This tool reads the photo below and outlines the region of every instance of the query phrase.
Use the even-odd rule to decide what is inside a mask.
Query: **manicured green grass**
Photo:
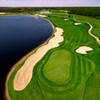
[[[84,16],[78,16],[74,15],[72,16],[78,20],[85,21],[86,21],[90,22],[93,26],[94,27],[92,31],[94,35],[95,35],[100,38],[100,20],[97,19]]]
[[[69,52],[66,50],[58,50],[54,52],[53,52],[50,56],[48,60],[44,66],[43,71],[43,73],[45,77],[46,78],[51,81],[56,82],[61,82],[67,80],[69,76],[70,72],[69,73],[70,69],[71,57],[72,57],[70,52]]]
[[[23,62],[17,67],[16,68],[10,77],[8,84],[9,94],[11,98],[11,100],[100,100],[100,95],[99,97],[100,91],[100,45],[96,42],[94,38],[91,37],[88,33],[89,25],[84,22],[80,22],[83,21],[87,21],[91,23],[94,27],[92,32],[97,36],[100,38],[100,20],[90,18],[81,16],[73,15],[73,18],[79,20],[78,22],[83,23],[75,27],[74,23],[77,22],[72,19],[66,20],[64,20],[64,18],[68,18],[67,16],[61,17],[63,16],[59,16],[49,15],[48,19],[56,26],[62,28],[64,31],[63,38],[64,36],[64,41],[60,43],[60,47],[54,48],[48,51],[42,59],[36,64],[34,69],[33,72],[33,77],[31,81],[25,89],[19,92],[20,91],[15,91],[13,88],[13,80],[15,75],[18,70],[22,65],[25,62]],[[81,46],[88,46],[93,48],[93,51],[90,52],[86,55],[79,54],[75,52],[76,49]]]

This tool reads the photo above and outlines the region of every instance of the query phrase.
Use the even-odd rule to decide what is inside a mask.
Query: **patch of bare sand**
[[[68,19],[63,19],[66,20],[70,20]]]
[[[83,23],[81,23],[74,23],[74,25],[79,25]]]
[[[87,54],[87,51],[91,51],[94,50],[90,47],[86,46],[83,46],[79,47],[76,51],[77,53],[82,54]]]
[[[1,15],[7,14],[4,12],[0,12],[0,16]]]
[[[33,75],[32,71],[33,73],[33,69],[35,65],[47,52],[47,51],[51,49],[59,46],[59,43],[63,41],[64,40],[63,36],[60,36],[63,34],[63,30],[60,28],[56,28],[56,32],[54,34],[55,36],[49,40],[48,44],[45,45],[41,47],[33,54],[29,57],[27,59],[24,64],[18,71],[15,76],[14,80],[14,84],[13,85],[15,90],[20,91],[22,90],[28,85],[32,78],[32,73]]]
[[[48,16],[40,14],[35,14],[36,16],[43,17],[48,17]]]

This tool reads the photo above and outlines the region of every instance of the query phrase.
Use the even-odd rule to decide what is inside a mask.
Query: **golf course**
[[[45,42],[36,48],[24,57],[18,62],[13,66],[7,77],[6,81],[6,85],[5,94],[6,100],[100,100],[100,20],[98,19],[93,18],[84,16],[76,15],[71,15],[72,17],[68,15],[64,14],[64,11],[57,11],[53,10],[52,9],[51,14],[46,14],[44,19],[48,20],[51,23],[54,30],[51,37]],[[38,16],[41,17],[43,16]]]

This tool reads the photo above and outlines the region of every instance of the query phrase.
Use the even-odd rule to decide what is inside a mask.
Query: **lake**
[[[8,73],[11,68],[19,59],[32,50],[44,42],[52,35],[53,29],[53,28],[50,22],[42,18],[34,16],[24,15],[26,16],[22,15],[24,16],[6,16],[0,17],[0,96],[1,94],[3,89],[4,83],[4,81]]]

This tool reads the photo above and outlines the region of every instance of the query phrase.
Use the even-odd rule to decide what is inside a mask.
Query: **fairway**
[[[100,20],[90,18],[82,16],[74,15],[73,14],[73,18],[69,18],[69,17],[65,15],[61,16],[61,15],[52,14],[45,18],[51,21],[55,28],[59,27],[60,28],[64,31],[61,35],[64,39],[63,41],[58,42],[59,46],[53,46],[58,40],[55,40],[52,44],[52,48],[48,49],[48,50],[41,59],[39,59],[37,63],[33,66],[32,73],[32,77],[30,81],[23,90],[15,90],[14,87],[14,79],[19,69],[24,65],[25,61],[27,61],[28,57],[20,62],[20,64],[16,66],[14,70],[11,74],[8,81],[7,86],[8,84],[8,93],[11,100],[100,100],[100,73],[100,45],[98,41],[92,36],[89,33],[89,29],[91,33],[92,34],[99,39],[100,39]],[[88,50],[83,50],[84,54],[76,52],[76,50],[82,46],[90,49],[90,51]],[[40,47],[36,48],[35,51],[42,47],[41,45]],[[33,52],[30,56],[34,54],[36,52]],[[46,42],[49,43],[50,39]],[[94,26],[91,28],[90,24],[91,25]],[[93,27],[95,26],[93,25],[97,26],[98,27]],[[54,36],[50,38],[54,38]]]

